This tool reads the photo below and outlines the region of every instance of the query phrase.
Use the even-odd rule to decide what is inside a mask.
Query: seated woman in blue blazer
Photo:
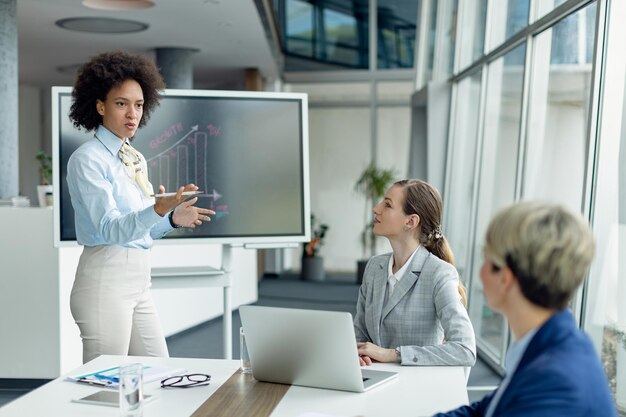
[[[388,238],[393,253],[372,257],[367,264],[359,294],[354,325],[361,365],[370,365],[373,360],[380,362],[398,362],[404,365],[446,365],[473,366],[476,356],[475,335],[462,298],[464,291],[455,267],[452,252],[441,230],[442,201],[439,192],[426,182],[418,180],[403,180],[395,183],[386,193],[383,200],[374,207],[374,234]]]
[[[494,217],[487,230],[483,264],[480,273],[486,300],[490,307],[506,316],[516,340],[507,352],[506,376],[497,390],[480,401],[444,414],[436,414],[437,417],[583,417],[591,416],[616,417],[617,413],[599,357],[587,335],[581,331],[567,305],[588,271],[594,252],[593,238],[587,222],[580,216],[558,205],[533,202],[525,202],[506,207]]]

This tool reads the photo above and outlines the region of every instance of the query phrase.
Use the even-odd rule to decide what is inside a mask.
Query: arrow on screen
[[[213,191],[211,194],[205,194],[206,196],[214,198],[213,199],[213,201],[217,201],[218,199],[222,197],[222,195],[218,193],[214,188]]]
[[[157,158],[166,153],[172,149],[183,141],[192,133],[197,131],[198,129],[198,125],[194,125],[196,126],[192,126],[190,131],[183,136],[182,138],[177,141],[171,146],[165,150],[147,160],[147,162],[149,162]]]

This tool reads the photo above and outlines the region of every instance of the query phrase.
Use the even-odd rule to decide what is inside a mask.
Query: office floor
[[[300,280],[298,274],[286,272],[276,278],[265,278],[259,283],[258,305],[281,307],[344,311],[354,314],[358,295],[358,287],[353,274],[329,274],[325,282],[308,282]],[[171,357],[222,358],[222,334],[221,319],[217,318],[166,338]],[[479,399],[486,394],[480,387],[493,387],[499,383],[500,377],[479,359],[471,372],[468,384],[470,401]],[[33,387],[5,386],[0,386],[0,406],[30,391]],[[233,332],[233,358],[239,358],[239,332]],[[238,312],[233,313],[233,328],[237,329],[241,326]]]

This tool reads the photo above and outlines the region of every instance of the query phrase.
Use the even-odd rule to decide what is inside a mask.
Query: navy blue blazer
[[[493,417],[617,417],[613,399],[608,386],[608,382],[597,354],[588,336],[578,328],[570,311],[566,309],[551,317],[538,331],[529,344],[509,384],[494,410]],[[436,414],[436,417],[471,417],[485,416],[489,404],[493,397],[493,392],[480,401],[443,414]]]

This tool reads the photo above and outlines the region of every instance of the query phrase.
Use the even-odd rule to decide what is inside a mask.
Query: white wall
[[[42,115],[40,93],[39,88],[23,85],[19,85],[19,123],[18,127],[19,141],[19,191],[20,195],[29,197],[32,205],[37,205],[37,193],[36,188],[39,183],[38,162],[35,158],[36,153],[42,149],[41,138],[41,134],[42,126],[41,121]]]
[[[364,222],[364,212],[366,203],[362,197],[354,191],[354,185],[361,172],[370,161],[369,118],[369,110],[365,108],[312,108],[310,112],[310,133],[311,211],[323,222],[328,224],[329,228],[321,254],[324,258],[325,268],[331,270],[351,271],[356,269],[356,263],[361,257],[360,235]]]
[[[329,227],[321,252],[326,270],[347,272],[356,271],[357,260],[362,259],[361,233],[364,227],[366,212],[370,220],[372,206],[362,196],[354,191],[354,186],[362,171],[372,159],[372,149],[370,109],[370,88],[368,83],[309,83],[284,85],[286,91],[309,93],[309,122],[311,201],[311,210],[321,222],[327,223]],[[378,82],[377,91],[378,102],[377,117],[377,163],[380,168],[395,168],[399,178],[404,178],[408,170],[410,131],[410,111],[409,98],[412,91],[412,82]],[[301,250],[287,250],[284,265],[299,269]],[[389,251],[390,247],[385,239],[378,239],[377,253]]]

